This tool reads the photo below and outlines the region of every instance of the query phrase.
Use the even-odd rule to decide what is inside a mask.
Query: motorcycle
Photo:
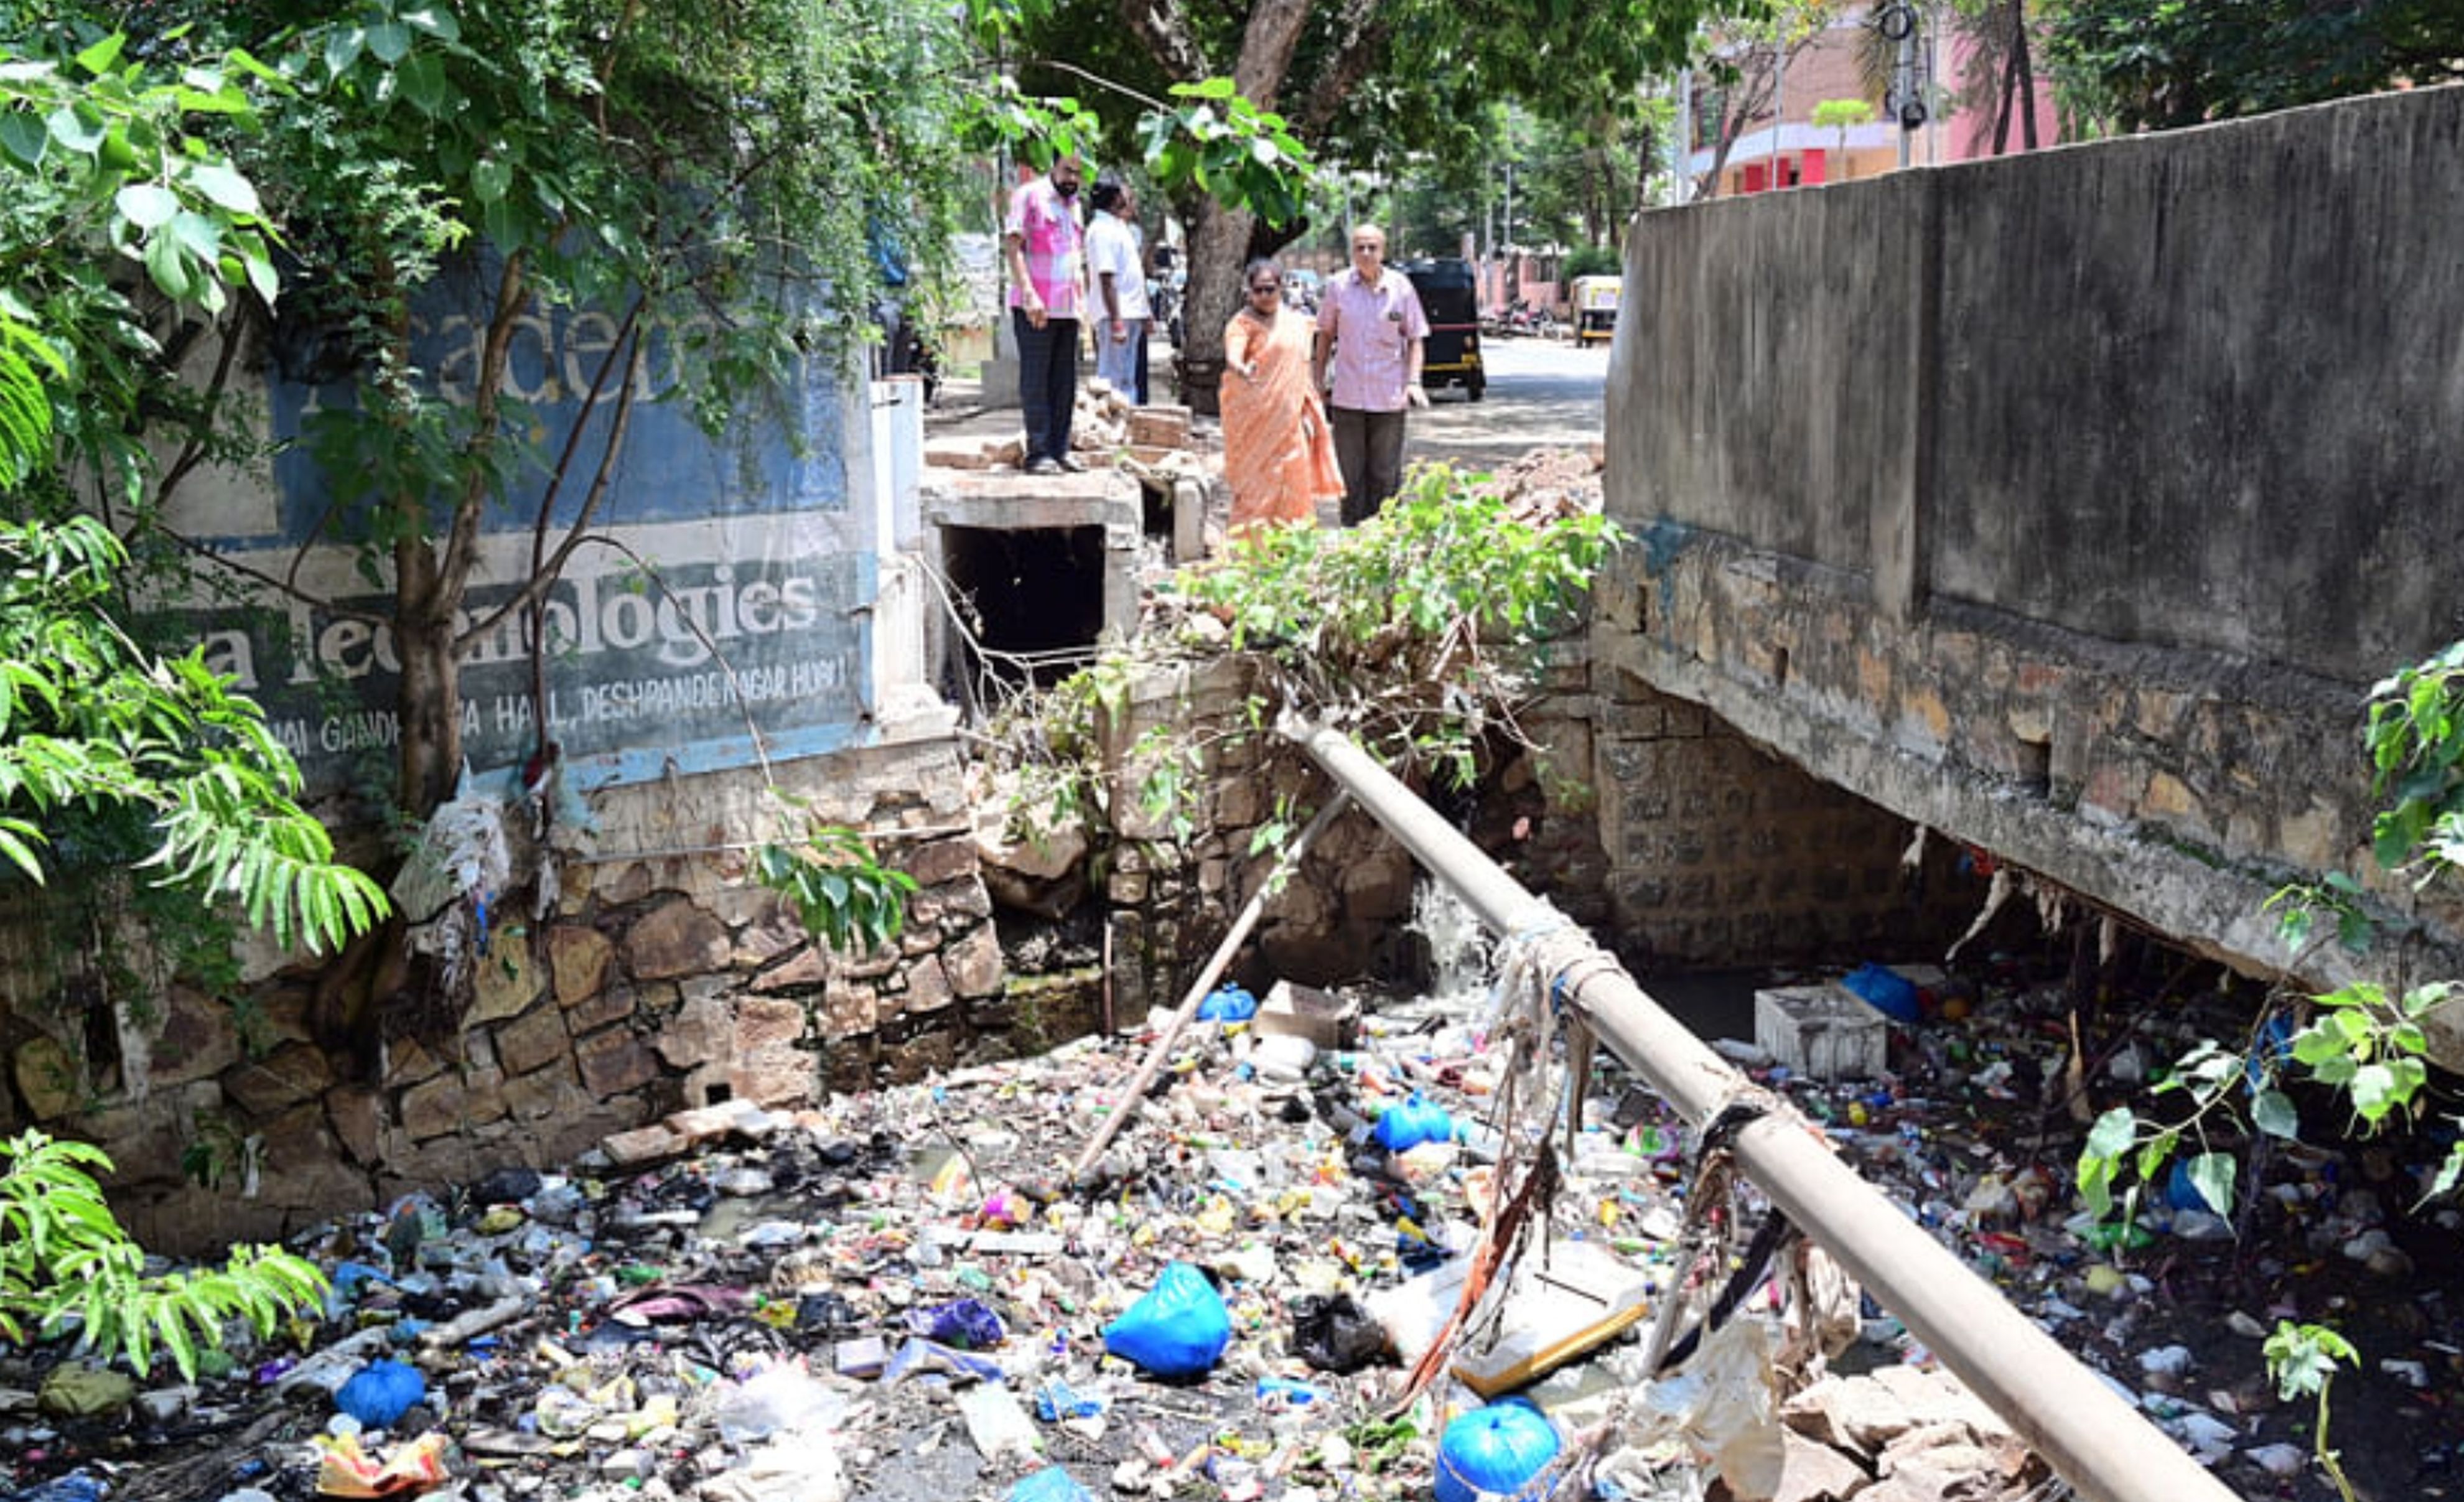
[[[1482,317],[1481,325],[1483,334],[1500,337],[1511,337],[1529,335],[1552,339],[1557,337],[1560,326],[1551,312],[1545,307],[1537,307],[1526,299],[1518,298],[1503,310],[1493,310]]]

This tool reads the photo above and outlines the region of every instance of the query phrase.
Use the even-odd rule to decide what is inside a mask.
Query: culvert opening
[[[1048,685],[1089,659],[1104,624],[1105,566],[1104,529],[1095,525],[1016,529],[949,526],[943,530],[943,553],[948,580],[977,617],[977,634],[965,665],[971,674],[987,674],[1006,683]]]

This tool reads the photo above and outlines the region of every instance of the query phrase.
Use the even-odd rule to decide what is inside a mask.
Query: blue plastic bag
[[[367,1428],[389,1428],[412,1406],[426,1398],[425,1380],[417,1368],[397,1360],[382,1359],[368,1363],[344,1382],[336,1394],[337,1407]]]
[[[1922,1016],[1918,989],[1915,984],[1887,967],[1868,961],[1842,979],[1841,983],[1854,994],[1896,1023],[1910,1025],[1918,1023]]]
[[[1129,1360],[1154,1376],[1170,1379],[1202,1376],[1218,1362],[1230,1338],[1230,1314],[1214,1287],[1196,1267],[1177,1261],[1163,1270],[1155,1286],[1103,1331],[1107,1353]]]
[[[1210,993],[1200,1004],[1197,1016],[1199,1021],[1229,1023],[1244,1022],[1254,1018],[1258,1008],[1257,999],[1248,990],[1236,984],[1226,984]]]
[[[1053,1465],[1034,1472],[1017,1482],[1008,1494],[1008,1502],[1093,1502],[1092,1495],[1061,1466]]]
[[[1405,1100],[1388,1107],[1379,1116],[1373,1133],[1374,1140],[1390,1152],[1403,1152],[1426,1142],[1450,1140],[1454,1134],[1454,1123],[1444,1109],[1414,1093]]]
[[[1001,1344],[1006,1336],[1006,1329],[999,1314],[978,1299],[963,1299],[929,1310],[912,1311],[908,1316],[911,1327],[917,1333],[942,1344],[972,1351],[987,1350]]]
[[[1478,1493],[1512,1494],[1523,1488],[1557,1456],[1562,1443],[1551,1421],[1526,1399],[1511,1398],[1458,1417],[1443,1429],[1439,1447],[1435,1490],[1437,1502],[1476,1502]]]

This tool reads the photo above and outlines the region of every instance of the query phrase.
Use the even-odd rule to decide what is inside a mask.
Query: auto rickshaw
[[[1485,393],[1485,375],[1481,353],[1476,281],[1471,264],[1457,257],[1410,262],[1400,268],[1414,284],[1431,331],[1423,345],[1422,387],[1431,391],[1449,384],[1463,386],[1470,401],[1481,401]]]
[[[1591,276],[1575,277],[1571,285],[1575,338],[1578,347],[1595,340],[1605,342],[1613,339],[1622,286],[1621,277],[1615,276]]]

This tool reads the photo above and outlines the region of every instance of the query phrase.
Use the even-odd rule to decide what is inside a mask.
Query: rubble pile
[[[1727,1265],[1688,1260],[1710,1203],[1691,1133],[1604,1059],[1572,1135],[1517,1091],[1518,1063],[1482,996],[1397,1003],[1282,986],[1261,1003],[1227,986],[1165,1053],[1158,1084],[1076,1184],[1070,1161],[1115,1114],[1161,1026],[781,1115],[723,1103],[613,1138],[565,1174],[516,1170],[321,1229],[302,1247],[334,1279],[325,1315],[257,1341],[238,1335],[192,1387],[94,1370],[55,1344],[0,1358],[0,1497],[25,1502],[393,1496],[830,1502],[836,1498],[1458,1498],[1523,1487],[1620,1498],[1777,1495],[1790,1501],[2054,1497],[2060,1485],[1899,1325],[1834,1275],[1799,1301],[1774,1277],[1657,1379],[1647,1355]],[[2458,1336],[2446,1292],[2351,1251],[2407,1203],[2406,1191],[2324,1150],[2279,1156],[2262,1202],[2281,1234],[2238,1253],[2277,1293],[2241,1312],[2233,1244],[2185,1207],[2151,1206],[2135,1250],[2073,1217],[2065,1166],[2077,1127],[2042,1083],[2066,1079],[2053,1004],[2016,978],[1931,976],[1916,1021],[1882,1028],[1880,1074],[1824,1081],[1742,1039],[1721,1048],[1794,1104],[1875,1182],[2242,1491],[2323,1498],[2299,1405],[2277,1406],[2258,1359],[2260,1316],[2334,1317],[2332,1298],[2373,1297],[2412,1310],[2411,1344],[2351,1381],[2395,1384],[2413,1495],[2440,1495]],[[1495,1290],[1446,1342],[1483,1226],[1505,1217],[1542,1141],[1557,1143],[1558,1180]],[[1745,1232],[1762,1208],[1742,1183],[1719,1194]]]
[[[1138,406],[1101,378],[1089,377],[1079,384],[1070,433],[1070,448],[1090,461],[1123,468],[1148,479],[1204,479],[1208,470],[1187,407],[1163,404]],[[1024,435],[1013,431],[996,435],[936,437],[925,445],[924,463],[935,468],[974,471],[1019,467],[1024,460]]]

